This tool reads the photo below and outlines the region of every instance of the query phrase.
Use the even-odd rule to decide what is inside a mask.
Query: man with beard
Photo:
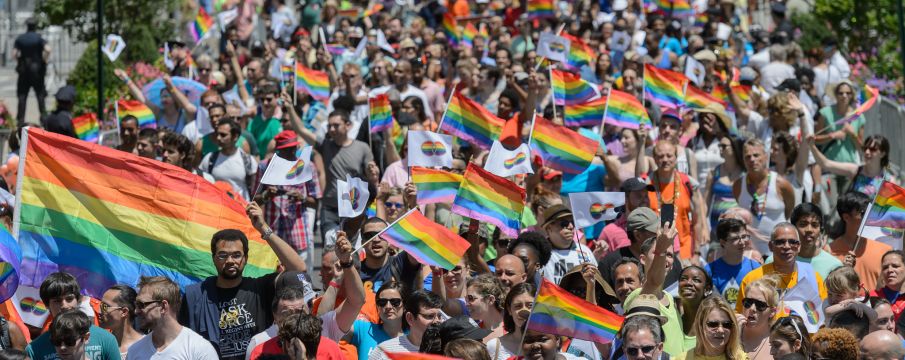
[[[653,155],[657,168],[649,174],[649,180],[654,190],[649,192],[649,199],[650,207],[659,213],[659,209],[666,204],[673,204],[675,225],[679,235],[678,250],[680,258],[684,260],[692,259],[699,245],[709,243],[709,232],[704,231],[704,219],[700,214],[703,208],[703,199],[694,181],[686,174],[677,170],[677,146],[667,141],[660,141],[654,146]]]
[[[416,276],[421,270],[421,264],[411,256],[403,253],[392,255],[388,254],[389,246],[387,241],[379,237],[373,238],[387,227],[387,222],[378,217],[372,217],[365,222],[361,229],[360,239],[362,243],[375,238],[364,247],[365,253],[365,259],[361,261],[359,273],[363,282],[370,282],[372,291],[376,292],[384,283],[396,280],[403,284],[406,288],[415,289]]]
[[[765,144],[760,140],[756,138],[745,141],[743,148],[743,157],[747,174],[733,183],[733,193],[740,207],[751,210],[755,220],[751,225],[758,229],[761,234],[767,234],[773,232],[776,224],[787,221],[795,204],[795,194],[790,182],[768,168],[769,161],[765,149]],[[771,244],[765,250],[762,241],[754,243],[756,249],[765,255],[770,255]]]
[[[206,339],[190,329],[181,325],[177,319],[181,298],[180,290],[177,284],[168,278],[161,276],[150,277],[142,276],[138,285],[139,291],[135,301],[135,309],[141,328],[150,329],[151,333],[139,340],[129,348],[127,359],[143,360],[153,358],[210,360],[217,359],[217,353],[211,344]]]
[[[179,322],[208,339],[213,344],[221,359],[243,359],[248,342],[252,336],[265,330],[272,322],[272,315],[268,308],[272,301],[277,273],[270,274],[259,278],[242,277],[243,272],[248,259],[248,240],[245,234],[235,229],[226,229],[215,233],[211,241],[212,259],[218,274],[187,287],[179,315]],[[251,203],[246,210],[252,223],[277,256],[281,264],[289,271],[300,271],[304,269],[304,263],[291,246],[278,236],[273,231],[265,222],[262,211],[257,204]]]

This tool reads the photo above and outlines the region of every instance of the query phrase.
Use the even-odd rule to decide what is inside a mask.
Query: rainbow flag
[[[473,47],[473,41],[476,36],[478,36],[478,31],[471,22],[467,23],[463,32],[462,33],[462,44],[464,47],[471,48]]]
[[[645,97],[658,106],[675,109],[684,103],[683,89],[688,80],[684,75],[667,70],[659,69],[649,64],[645,64],[644,87]]]
[[[578,127],[587,126],[591,127],[599,125],[602,123],[605,112],[607,97],[600,97],[598,99],[579,104],[571,105],[565,105],[564,110],[564,122],[567,127]]]
[[[485,150],[489,150],[494,140],[498,139],[505,121],[491,113],[479,104],[456,92],[451,99],[442,119],[440,129],[469,142]]]
[[[569,72],[551,69],[551,84],[553,91],[555,105],[575,105],[587,102],[599,96],[595,86],[584,80],[578,75]]]
[[[389,98],[387,94],[382,94],[369,98],[370,114],[369,112],[370,132],[375,133],[392,128],[393,123],[392,110]]]
[[[47,275],[56,271],[66,271],[78,278],[87,294],[99,299],[108,287],[118,283],[135,286],[140,275],[168,277],[183,287],[217,274],[211,258],[210,239],[215,232],[225,229],[239,229],[249,237],[249,254],[244,276],[256,277],[272,273],[278,261],[270,247],[252,226],[243,205],[209,182],[178,167],[99,145],[76,141],[69,137],[31,128],[23,142],[22,161],[26,164],[16,189],[21,198],[15,222],[22,251],[22,285],[38,287]]]
[[[888,181],[884,181],[876,195],[873,204],[870,206],[868,215],[864,220],[864,225],[896,229],[905,229],[905,189]]]
[[[607,343],[613,341],[622,325],[624,318],[580,298],[559,287],[552,282],[544,278],[542,282],[527,323],[527,329],[549,334],[553,334],[600,343]]]
[[[156,120],[151,109],[141,102],[136,100],[125,100],[121,99],[116,104],[116,110],[118,121],[122,121],[126,116],[130,115],[136,117],[140,129],[151,128],[156,128],[157,126]]]
[[[79,139],[89,142],[97,142],[99,138],[99,125],[97,117],[94,113],[88,113],[71,119],[76,134]]]
[[[448,39],[448,42],[452,45],[457,45],[459,42],[459,32],[455,15],[450,12],[448,12],[443,15],[443,18],[441,26],[444,33]]]
[[[567,173],[578,174],[586,170],[590,165],[599,147],[599,143],[563,126],[556,125],[540,116],[536,116],[533,130],[532,147],[543,158],[545,166]]]
[[[727,103],[709,94],[693,85],[689,84],[686,89],[685,100],[686,106],[693,109],[703,109],[709,104],[715,102],[721,104],[725,109]],[[725,92],[723,92],[724,96]]]
[[[639,129],[642,125],[648,128],[651,128],[651,120],[645,109],[638,99],[631,94],[616,90],[611,90],[608,97],[604,122],[615,126],[635,129]]]
[[[412,183],[416,184],[417,192],[417,203],[421,205],[435,203],[451,203],[455,198],[463,176],[445,171],[421,167],[411,167],[411,173]]]
[[[498,176],[473,164],[469,163],[451,209],[456,214],[495,225],[505,234],[513,238],[517,236],[520,228],[522,214],[524,210],[526,195],[525,190],[508,180]]]
[[[193,39],[196,43],[202,40],[208,33],[210,29],[214,23],[214,19],[201,7],[199,10],[193,23],[190,24],[190,32]]]
[[[862,94],[863,98],[866,99],[853,113],[835,122],[836,125],[842,125],[847,124],[852,122],[858,118],[864,113],[870,109],[875,104],[879,97],[879,90],[870,86],[865,84],[863,87]]]
[[[740,100],[745,101],[750,101],[752,92],[752,87],[744,85],[732,85],[731,88],[732,92],[738,96]]]
[[[645,2],[650,1],[659,8],[657,11],[674,18],[686,18],[695,16],[695,12],[688,0],[645,0]]]
[[[294,76],[293,65],[291,64],[287,65],[281,62],[280,67],[281,77],[283,82],[291,82]]]
[[[552,18],[555,17],[554,8],[554,0],[527,0],[527,12],[526,14],[528,19]]]
[[[344,54],[348,49],[343,45],[341,44],[326,44],[325,46],[328,52],[333,55],[336,56]]]
[[[416,207],[385,229],[380,235],[380,237],[414,257],[422,264],[440,267],[449,270],[453,269],[461,260],[466,250],[470,247],[470,243],[457,234],[425,217]]]
[[[22,251],[17,241],[5,226],[0,225],[0,302],[3,302],[12,297],[18,287],[20,281],[19,277],[21,264]],[[7,204],[11,209],[13,204]]]
[[[317,100],[324,101],[328,100],[330,95],[330,88],[329,77],[327,73],[307,68],[298,61],[297,60],[295,70],[295,87],[296,91],[302,90],[307,93],[313,98]]]
[[[707,94],[720,102],[727,110],[731,108],[731,101],[729,93],[721,86],[715,83],[711,94]],[[691,90],[686,90],[686,97],[687,97]],[[694,86],[690,83],[689,83],[688,87]],[[686,98],[686,104],[690,101]],[[702,89],[696,89],[702,92]],[[729,90],[732,91],[732,89]]]
[[[577,70],[578,69],[585,65],[591,66],[593,64],[594,60],[593,54],[595,53],[592,48],[579,39],[571,35],[563,33],[560,36],[570,41],[570,49],[567,55],[567,62],[566,64],[568,68]]]
[[[378,3],[376,4],[370,8],[369,8],[363,12],[363,17],[369,17],[380,12],[384,7],[384,6],[385,5]]]

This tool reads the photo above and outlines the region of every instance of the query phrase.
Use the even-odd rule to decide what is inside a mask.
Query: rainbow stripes
[[[589,66],[593,64],[594,58],[593,56],[594,52],[591,48],[581,40],[571,35],[563,33],[560,36],[570,41],[570,50],[567,56],[567,67],[577,70],[578,69],[585,65]]]
[[[639,129],[642,125],[648,128],[651,128],[651,121],[645,109],[638,99],[631,94],[616,90],[611,90],[608,97],[604,123],[626,128]]]
[[[498,139],[504,125],[504,121],[491,113],[480,105],[457,92],[451,98],[447,109],[441,122],[440,130],[444,130],[453,135],[469,142],[485,150],[489,150],[494,140]]]
[[[89,295],[99,298],[108,287],[117,283],[135,285],[140,275],[160,275],[169,277],[183,287],[216,274],[210,251],[210,237],[221,229],[239,229],[249,236],[249,254],[244,276],[259,276],[274,272],[277,260],[270,247],[252,226],[242,205],[212,184],[177,167],[98,145],[75,141],[68,137],[32,128],[28,132],[22,151],[24,167],[18,187],[21,200],[16,222],[23,255],[21,280],[23,285],[38,287],[50,272],[68,271],[77,277]]]
[[[624,318],[580,298],[559,287],[544,277],[527,323],[527,329],[544,333],[560,335],[600,343],[608,343],[614,340],[623,323]]]
[[[417,203],[421,205],[435,203],[450,203],[454,201],[460,184],[464,176],[444,171],[421,167],[411,167],[411,173],[412,183],[416,184],[417,192]]]
[[[329,99],[330,93],[330,87],[329,76],[324,72],[310,69],[302,65],[300,61],[297,61],[295,68],[295,85],[296,91],[303,90],[316,100],[325,101]]]
[[[687,107],[694,109],[704,109],[708,104],[716,102],[723,106],[725,109],[727,103],[690,84],[686,87],[685,99],[685,103]],[[724,95],[729,95],[724,92],[721,93]],[[717,94],[715,87],[714,94]]]
[[[695,16],[695,12],[688,0],[645,0],[646,2],[650,1],[657,6],[660,12],[675,18],[686,18]]]
[[[505,234],[513,238],[517,236],[521,225],[520,219],[524,210],[526,195],[525,190],[506,179],[493,174],[473,164],[469,163],[451,209],[453,213],[495,225]]]
[[[392,114],[392,110],[389,98],[387,94],[381,94],[369,99],[370,113],[369,111],[370,132],[374,133],[386,130],[392,128],[393,123]]]
[[[602,97],[585,103],[573,105],[566,105],[564,109],[564,122],[567,127],[578,127],[587,126],[591,127],[599,125],[602,123],[605,112],[607,97]]]
[[[556,125],[540,116],[536,116],[534,125],[532,141],[533,148],[539,153],[544,160],[545,166],[567,173],[577,174],[586,170],[590,165],[599,147],[599,143],[565,127]]]
[[[325,46],[327,51],[331,54],[335,56],[341,55],[345,53],[348,49],[344,45],[340,44],[326,44]]]
[[[381,233],[380,237],[409,254],[425,265],[441,267],[448,270],[453,269],[461,260],[465,252],[470,246],[469,242],[450,230],[428,219],[416,208],[394,223]]]
[[[645,64],[644,85],[645,97],[658,106],[675,109],[684,103],[683,88],[687,80],[684,75],[667,70],[659,69],[649,64]]]
[[[16,240],[5,226],[0,225],[0,262],[0,291],[0,301],[5,301],[14,295],[20,282],[19,278],[22,254],[21,248]],[[14,204],[6,204],[11,207]]]
[[[881,186],[870,209],[868,216],[864,221],[864,225],[898,229],[905,229],[905,189],[890,182],[884,181]]]
[[[442,30],[448,39],[449,44],[453,45],[457,45],[459,42],[459,32],[455,15],[450,12],[448,12],[443,15],[442,25],[441,23]]]
[[[732,85],[731,88],[732,92],[738,96],[740,100],[745,102],[750,101],[752,92],[752,87],[744,85]]]
[[[83,115],[76,117],[71,120],[75,132],[78,138],[84,141],[97,143],[99,136],[99,125],[97,117],[94,113],[88,113]]]
[[[136,100],[119,100],[116,104],[117,117],[120,122],[127,116],[131,115],[137,118],[138,125],[140,129],[151,128],[156,128],[157,126],[156,120],[151,109],[141,102]]]
[[[584,80],[578,75],[569,72],[551,69],[551,84],[553,91],[555,105],[577,105],[588,101],[598,96],[595,86]]]
[[[214,19],[205,11],[203,7],[200,7],[195,19],[194,22],[190,24],[190,33],[196,43],[203,39],[208,33],[210,29],[214,23]]]
[[[527,0],[527,10],[526,14],[528,19],[532,19],[551,18],[555,17],[554,8],[554,0]]]
[[[474,38],[478,36],[478,31],[471,22],[467,23],[463,32],[462,33],[462,41],[461,45],[467,48],[473,48],[473,42]]]
[[[866,100],[851,114],[835,122],[836,125],[843,125],[852,122],[858,118],[864,113],[870,109],[875,104],[879,97],[879,90],[864,84],[863,91],[863,96]]]

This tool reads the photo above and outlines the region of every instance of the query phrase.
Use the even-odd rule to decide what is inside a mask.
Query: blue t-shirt
[[[750,258],[744,257],[739,265],[730,265],[720,258],[706,265],[705,270],[711,277],[715,288],[730,304],[734,308],[739,291],[739,286],[742,280],[749,272],[761,266],[761,264]]]
[[[371,349],[375,348],[378,344],[392,338],[381,328],[383,326],[379,324],[375,324],[365,320],[356,320],[353,324],[351,336],[349,343],[356,346],[359,360],[367,360]]]
[[[108,331],[99,327],[92,325],[89,330],[90,336],[88,342],[85,346],[85,353],[87,358],[91,360],[120,360],[121,356],[118,343],[115,337]],[[43,334],[30,343],[26,348],[26,352],[29,358],[35,360],[50,360],[59,358],[53,345],[50,338],[50,331]]]

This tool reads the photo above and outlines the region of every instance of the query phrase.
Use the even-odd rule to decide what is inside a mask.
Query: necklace
[[[769,193],[771,179],[772,181],[773,172],[768,172],[766,189],[762,197],[758,195],[759,184],[752,185],[750,182],[746,182],[748,192],[752,199],[750,210],[756,217],[759,222],[762,218],[766,209],[766,204]]]
[[[673,175],[673,195],[672,199],[668,202],[664,202],[662,198],[661,189],[658,172],[654,172],[654,176],[655,186],[658,203],[658,212],[664,203],[669,204],[674,204],[678,199],[680,195],[679,188],[679,176],[678,172],[674,171],[672,177]]]

